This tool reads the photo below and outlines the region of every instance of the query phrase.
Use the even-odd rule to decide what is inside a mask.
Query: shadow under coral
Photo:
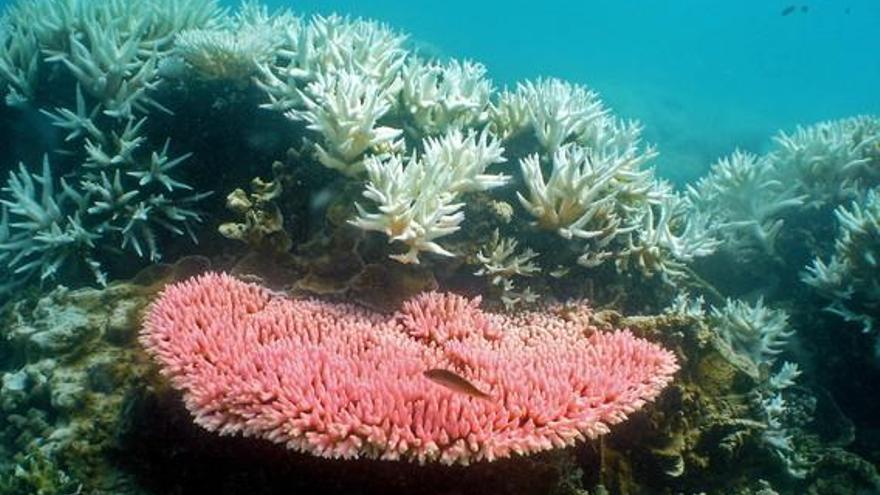
[[[589,455],[588,449],[554,451],[534,456],[478,463],[467,466],[420,465],[395,461],[324,459],[291,451],[267,441],[240,437],[223,437],[206,431],[194,424],[176,392],[165,390],[158,393],[144,393],[130,401],[126,412],[129,426],[119,437],[119,455],[116,462],[136,477],[141,486],[151,493],[180,494],[210,493],[219,495],[247,493],[251,495],[310,493],[358,495],[383,494],[465,495],[472,494],[532,494],[573,493],[565,488],[581,460],[575,461],[575,456]]]

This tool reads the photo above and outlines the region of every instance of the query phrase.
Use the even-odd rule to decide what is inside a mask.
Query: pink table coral
[[[673,353],[624,331],[600,332],[547,310],[508,315],[485,313],[478,308],[479,301],[447,293],[425,293],[410,300],[394,315],[383,315],[353,305],[289,298],[221,274],[208,274],[168,287],[149,310],[140,340],[183,397],[196,422],[210,431],[262,438],[323,457],[399,459],[462,464],[563,447],[586,438],[594,438],[658,395],[678,368]],[[482,392],[478,395],[425,374],[430,370],[444,370],[440,375],[455,377]]]

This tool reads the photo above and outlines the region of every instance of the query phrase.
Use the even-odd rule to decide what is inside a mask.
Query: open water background
[[[647,138],[659,146],[658,166],[662,175],[681,183],[703,174],[712,161],[738,147],[761,152],[778,129],[857,114],[880,112],[880,0],[824,0],[797,2],[770,0],[543,0],[539,2],[454,0],[437,1],[345,0],[269,1],[272,7],[288,6],[301,13],[340,13],[377,19],[411,35],[413,40],[445,56],[482,61],[498,87],[541,76],[553,76],[585,84],[598,91],[618,115],[643,121]],[[783,17],[782,10],[794,4],[796,12]]]

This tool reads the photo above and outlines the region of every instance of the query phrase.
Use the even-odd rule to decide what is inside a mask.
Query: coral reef
[[[872,189],[866,194],[863,204],[855,200],[849,208],[841,206],[834,211],[839,224],[839,234],[835,240],[833,254],[827,263],[816,257],[803,276],[804,282],[816,288],[831,301],[827,309],[848,321],[860,323],[865,332],[872,332],[875,328],[880,310],[880,253],[880,190]]]
[[[399,241],[408,247],[407,253],[391,255],[392,259],[405,263],[419,263],[418,253],[423,251],[446,256],[455,256],[437,243],[434,239],[454,233],[464,219],[463,203],[457,201],[460,194],[486,190],[504,185],[510,178],[501,174],[485,174],[487,166],[503,162],[503,149],[497,141],[489,139],[487,133],[465,135],[457,131],[452,131],[441,139],[426,138],[423,156],[412,155],[405,167],[401,158],[395,154],[386,161],[372,157],[366,164],[369,179],[364,196],[377,204],[378,213],[371,213],[356,203],[359,216],[350,223],[365,230],[375,230],[387,234],[390,242]]]
[[[540,270],[532,261],[538,254],[529,249],[517,253],[518,240],[501,237],[498,230],[496,230],[489,244],[477,254],[477,259],[482,266],[474,275],[489,277],[490,283],[500,291],[499,298],[507,309],[511,309],[520,304],[528,304],[536,302],[539,297],[527,287],[522,290],[517,289],[513,279],[533,276],[538,274]]]
[[[40,175],[35,175],[24,165],[10,173],[5,192],[3,238],[0,252],[11,261],[3,272],[7,289],[28,282],[31,278],[54,279],[61,268],[75,265],[92,272],[97,283],[106,284],[108,276],[102,264],[109,252],[126,250],[154,262],[160,258],[159,229],[176,236],[186,232],[195,240],[191,225],[202,218],[193,205],[208,196],[209,191],[193,192],[193,187],[172,177],[190,154],[171,157],[168,138],[161,145],[148,143],[145,115],[151,110],[169,111],[152,97],[161,81],[158,66],[173,50],[175,35],[183,29],[220,24],[222,11],[213,1],[148,0],[133,2],[103,2],[87,0],[62,2],[43,0],[15,3],[4,12],[0,77],[6,84],[9,105],[40,108],[54,126],[69,132],[57,151],[68,155],[62,160],[45,158]],[[62,77],[73,81],[74,107],[45,88]],[[78,151],[69,151],[68,145],[78,146]]]
[[[579,440],[597,437],[659,394],[678,367],[672,354],[655,345],[633,337],[628,331],[601,332],[569,322],[547,310],[512,316],[485,314],[477,308],[478,301],[441,293],[426,293],[404,303],[400,311],[386,318],[353,306],[280,298],[259,287],[222,275],[210,274],[167,288],[148,313],[141,341],[183,396],[195,422],[213,432],[259,437],[323,457],[402,459],[450,464],[490,460],[568,446]],[[438,372],[443,380],[431,380],[428,372]],[[578,308],[579,314],[589,315],[589,308]]]
[[[877,197],[880,132],[877,117],[861,116],[802,127],[790,134],[780,132],[771,151],[763,156],[738,151],[714,165],[709,175],[689,189],[688,200],[693,211],[708,215],[713,225],[712,234],[725,240],[723,250],[749,265],[769,267],[789,280],[801,280],[829,300],[828,309],[845,320],[860,324],[867,332],[873,328],[877,306],[877,282],[872,276],[876,271]],[[839,232],[835,240],[826,226],[837,224]]]
[[[792,180],[799,191],[807,196],[809,205],[818,206],[830,202],[834,203],[862,196],[866,187],[876,185],[880,179],[877,169],[880,158],[880,120],[873,116],[859,116],[851,118],[825,122],[806,127],[801,127],[791,134],[781,133],[774,139],[777,145],[772,154],[784,178]]]
[[[780,215],[785,209],[802,206],[804,202],[804,196],[795,196],[796,186],[786,186],[777,165],[768,158],[737,150],[732,155],[721,159],[712,166],[708,176],[702,178],[694,185],[689,187],[689,200],[695,209],[708,216],[721,238],[725,239],[725,249],[740,253],[754,251],[766,255],[775,255],[775,242],[783,225]]]
[[[17,0],[0,13],[0,124],[15,122],[0,160],[5,181],[0,197],[0,334],[0,492],[9,493],[410,493],[872,493],[880,490],[877,416],[877,356],[880,127],[876,116],[859,116],[781,131],[761,154],[739,149],[717,160],[702,179],[679,192],[653,172],[658,150],[642,141],[639,122],[620,120],[591,88],[547,76],[498,89],[480,62],[436,57],[386,24],[336,15],[303,17],[248,1],[231,10],[212,0]],[[182,339],[200,352],[173,360],[169,342],[144,339],[173,380],[159,376],[136,341],[141,310],[166,282],[202,272],[210,265],[231,290],[193,305],[226,302],[247,282],[252,298],[285,314],[271,325],[240,327],[226,339]],[[392,381],[353,382],[313,367],[352,319],[356,314],[362,330],[342,343],[375,353],[357,362],[337,360],[360,378],[397,369]],[[421,431],[396,430],[360,413],[378,411],[407,422],[402,400],[414,396],[473,416],[421,425]],[[661,394],[638,378],[649,371],[631,353],[660,346],[672,350],[681,369]],[[289,331],[307,345],[270,348],[260,339],[287,320],[284,308],[331,319],[323,331]],[[316,372],[312,411],[281,402],[257,387],[292,381],[305,368]],[[180,400],[180,392],[201,422],[220,432],[238,431],[325,455],[361,456],[349,461],[317,459],[256,438],[221,437],[196,427]],[[344,429],[322,409],[341,395],[367,393],[349,414],[359,428]],[[602,391],[631,379],[638,382],[609,407],[570,393],[572,384]],[[420,356],[479,364],[425,377],[428,364],[405,352],[414,341]],[[220,310],[160,327],[197,330],[220,318]],[[533,351],[525,361],[516,353],[494,353],[493,345],[513,342]],[[211,370],[234,390],[194,386]],[[221,370],[196,358],[223,350],[230,364]],[[459,443],[434,439],[442,425],[459,434]],[[155,263],[196,253],[211,258],[186,258],[174,269]],[[386,453],[426,464],[370,461]],[[479,397],[482,393],[506,395],[501,408]],[[542,453],[486,462],[479,460],[547,449]],[[267,321],[271,315],[261,310],[242,319]],[[632,375],[607,379],[611,370],[630,370]],[[509,443],[488,441],[503,430]],[[293,367],[282,374],[265,363]],[[167,371],[183,361],[200,365]],[[571,425],[576,410],[588,413]]]
[[[772,364],[775,356],[780,353],[785,344],[787,339],[793,335],[794,331],[788,323],[788,315],[780,309],[772,309],[765,306],[761,298],[753,305],[728,299],[722,308],[711,307],[712,325],[736,352],[747,357],[756,365],[764,363]]]
[[[0,436],[4,450],[11,449],[0,464],[0,493],[141,493],[133,476],[114,466],[112,459],[119,435],[128,419],[123,412],[133,392],[142,386],[150,368],[134,345],[140,313],[154,293],[148,287],[120,283],[103,290],[85,289],[72,291],[60,286],[35,300],[22,300],[8,305],[2,312],[3,329],[0,335],[6,348],[0,373],[2,384],[0,388]]]

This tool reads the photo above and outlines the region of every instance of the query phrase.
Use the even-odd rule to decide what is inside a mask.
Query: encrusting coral
[[[479,301],[442,293],[425,293],[407,302],[390,317],[349,305],[307,300],[291,300],[224,275],[210,274],[167,288],[148,313],[140,340],[179,390],[196,422],[211,431],[264,438],[291,448],[327,457],[364,457],[464,464],[562,447],[601,434],[660,393],[678,367],[672,353],[624,331],[599,332],[544,310],[508,316],[487,314],[476,308]],[[453,376],[445,382],[428,378],[431,371]]]
[[[9,304],[0,313],[3,324],[0,333],[5,358],[0,365],[0,450],[9,456],[0,456],[0,493],[78,493],[100,492],[141,494],[133,475],[109,461],[130,416],[126,412],[135,391],[144,384],[150,368],[135,345],[139,315],[154,294],[152,290],[132,284],[118,284],[108,288],[70,290],[61,286],[32,300],[26,298]]]

